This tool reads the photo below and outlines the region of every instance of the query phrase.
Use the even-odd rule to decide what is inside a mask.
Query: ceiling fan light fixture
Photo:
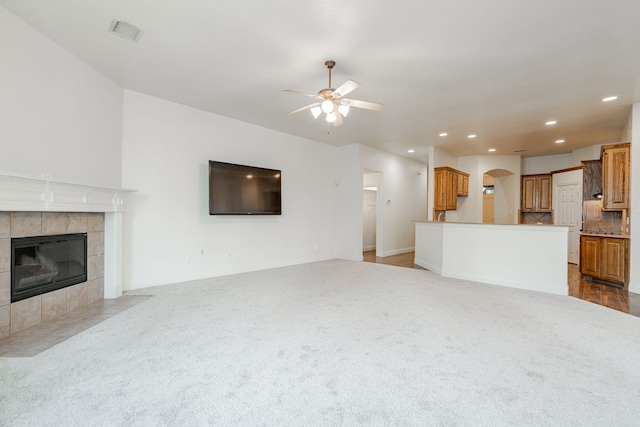
[[[340,126],[344,123],[344,119],[348,114],[351,106],[358,108],[375,111],[380,111],[384,105],[379,103],[342,98],[360,86],[359,82],[349,80],[336,88],[332,88],[331,79],[331,71],[335,64],[334,60],[329,60],[324,63],[329,72],[329,84],[327,88],[321,90],[316,94],[309,94],[292,90],[286,90],[284,91],[302,95],[316,99],[316,102],[289,112],[286,115],[294,114],[309,109],[316,120],[322,113],[326,114],[325,118],[326,122],[333,124],[333,126]]]
[[[344,117],[347,117],[349,110],[349,105],[346,105],[342,104],[338,106],[338,110],[340,114]]]
[[[332,112],[333,112],[334,108],[335,108],[334,103],[330,100],[324,100],[321,105],[321,108],[324,113],[328,114]]]
[[[310,108],[310,110],[315,119],[317,119],[320,114],[322,113],[322,109],[319,107],[318,106]]]

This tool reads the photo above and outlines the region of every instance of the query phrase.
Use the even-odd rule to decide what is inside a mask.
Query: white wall
[[[565,154],[523,158],[522,163],[522,175],[541,174],[548,173],[552,171],[570,168],[579,165],[574,165],[573,157],[571,153]]]
[[[425,164],[378,150],[364,145],[359,145],[359,169],[363,174],[368,170],[373,170],[381,172],[381,180],[378,197],[380,205],[378,209],[381,238],[377,240],[381,243],[377,249],[377,256],[386,256],[413,251],[415,246],[415,229],[413,220],[426,220],[427,168]]]
[[[630,207],[629,211],[631,226],[630,259],[630,278],[629,291],[636,293],[640,293],[640,197],[640,103],[635,103],[632,108],[631,142],[631,186]]]
[[[599,159],[601,148],[603,144],[598,144],[574,150],[570,153],[557,155],[524,158],[522,161],[522,175],[535,174],[543,174],[559,170],[580,166],[582,161],[595,160]]]
[[[134,92],[124,91],[123,185],[138,190],[127,199],[129,209],[124,217],[123,278],[125,289],[129,289],[334,258],[336,252],[332,233],[333,209],[336,188],[334,167],[338,150],[333,147],[251,125]],[[208,160],[216,160],[282,170],[282,216],[209,216],[208,211]],[[357,217],[361,217],[361,202],[357,202]],[[358,193],[362,193],[361,178],[357,180]],[[361,247],[361,238],[355,245]]]
[[[631,142],[633,137],[633,119],[634,115],[633,110],[633,106],[632,108],[628,118],[624,129],[621,136],[621,142]]]
[[[508,225],[421,222],[416,224],[417,238],[415,263],[438,273],[442,276],[531,290],[567,295],[567,227],[552,226]]]
[[[363,196],[362,187],[363,179],[361,171],[358,166],[359,160],[359,146],[355,144],[335,149],[333,175],[334,194],[333,203],[333,235],[335,247],[335,256],[342,259],[357,261],[362,261],[362,200]]]
[[[1,93],[0,98],[0,139],[1,143],[0,170],[36,176],[47,175],[54,179],[110,187],[120,187],[120,167],[122,127],[122,88],[20,20],[0,6],[0,50],[2,57],[0,68]]]
[[[496,182],[496,191],[494,212],[495,212],[495,223],[517,224],[517,212],[520,201],[520,173],[521,160],[519,155],[481,155],[479,156],[468,156],[458,158],[457,164],[459,169],[470,174],[469,181],[469,195],[465,198],[458,198],[458,212],[454,215],[447,212],[447,222],[456,221],[461,222],[482,223],[482,209],[483,205],[482,190],[484,173],[497,170],[504,171]],[[506,175],[510,171],[513,175]]]
[[[582,161],[596,160],[600,158],[601,154],[601,148],[603,144],[595,145],[574,150],[572,154],[573,163],[572,166],[581,166]],[[557,168],[553,170],[558,170]]]

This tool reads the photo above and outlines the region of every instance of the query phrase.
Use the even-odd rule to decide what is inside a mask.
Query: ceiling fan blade
[[[334,94],[338,94],[341,98],[342,97],[346,95],[361,86],[358,82],[352,80],[348,80],[348,81],[344,83],[333,91]]]
[[[291,115],[317,106],[320,106],[320,103],[318,102],[311,104],[300,108],[289,112],[288,111],[287,115]]]
[[[349,105],[358,108],[366,109],[376,111],[381,111],[383,107],[383,104],[379,103],[365,101],[346,99],[342,99],[342,101],[345,105]]]
[[[339,112],[335,111],[336,116],[336,120],[332,123],[334,127],[342,125],[344,122],[343,117]]]
[[[321,98],[317,95],[315,95],[304,93],[299,91],[291,90],[284,90],[282,91],[286,92],[303,95],[309,97],[319,99]]]

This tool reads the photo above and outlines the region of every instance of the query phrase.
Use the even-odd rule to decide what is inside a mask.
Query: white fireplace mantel
[[[124,212],[124,198],[130,193],[136,191],[130,189],[101,187],[56,180],[45,177],[24,175],[0,171],[0,211],[91,212]]]
[[[105,222],[104,287],[104,298],[116,298],[122,295],[122,215],[125,209],[124,199],[129,194],[135,191],[130,189],[102,187],[55,180],[47,177],[30,176],[0,171],[0,211],[81,212],[105,212]]]

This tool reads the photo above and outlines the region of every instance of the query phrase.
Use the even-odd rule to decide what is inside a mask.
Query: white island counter
[[[568,276],[567,263],[568,227],[547,225],[510,225],[488,224],[454,223],[427,221],[416,221],[415,264],[430,270],[443,276],[492,284],[564,295],[568,295]]]

